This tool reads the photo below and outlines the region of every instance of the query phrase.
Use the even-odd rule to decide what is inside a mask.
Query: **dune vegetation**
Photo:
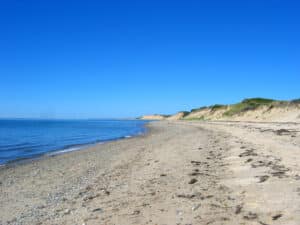
[[[187,111],[182,111],[177,113],[173,115],[162,115],[156,116],[157,119],[174,120],[199,120],[203,121],[208,120],[232,120],[255,121],[296,121],[300,120],[300,99],[295,99],[290,101],[286,101],[263,98],[249,98],[245,99],[238,103],[225,105],[226,104],[216,104],[209,106],[204,106]],[[148,116],[144,116],[145,119],[149,118]]]

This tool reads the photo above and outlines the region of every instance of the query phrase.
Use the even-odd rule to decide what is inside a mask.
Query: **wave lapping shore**
[[[144,125],[149,121],[133,120],[118,120],[114,119],[88,120],[79,120],[29,119],[0,119],[0,165],[22,160],[36,158],[45,155],[59,154],[64,152],[73,151],[85,148],[89,145],[125,138],[141,134],[145,131]]]
[[[149,133],[143,136],[125,139],[94,146],[84,150],[43,158],[30,163],[6,166],[0,170],[1,191],[0,204],[0,224],[108,224],[136,225],[147,224],[260,224],[300,224],[300,158],[298,153],[300,149],[300,125],[295,123],[268,123],[167,121],[149,123]]]

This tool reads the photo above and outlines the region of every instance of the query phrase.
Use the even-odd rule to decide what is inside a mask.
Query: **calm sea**
[[[86,145],[124,138],[141,134],[145,131],[145,124],[148,121],[132,120],[0,120],[0,164],[4,164],[11,161],[36,157],[45,154],[57,154],[63,152],[78,150],[79,149]]]

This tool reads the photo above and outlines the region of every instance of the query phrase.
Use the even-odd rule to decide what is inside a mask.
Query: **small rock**
[[[198,180],[194,178],[192,178],[189,182],[189,184],[193,184],[197,182]]]

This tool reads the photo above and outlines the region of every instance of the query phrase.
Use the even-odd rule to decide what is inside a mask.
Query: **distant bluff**
[[[217,104],[210,106],[206,106],[194,109],[190,111],[185,111],[179,112],[173,115],[161,115],[157,114],[153,115],[146,115],[139,118],[139,119],[156,120],[186,120],[221,121],[229,121],[227,120],[236,121],[271,122],[300,122],[300,99],[297,99],[289,101],[281,101],[272,99],[260,98],[249,98],[243,100],[239,103],[227,105],[221,104]]]

